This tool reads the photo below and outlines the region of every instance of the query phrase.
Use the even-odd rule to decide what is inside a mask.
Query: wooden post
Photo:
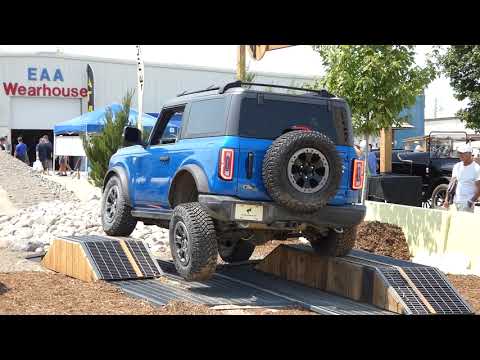
[[[392,128],[386,129],[381,129],[380,154],[380,173],[390,173],[392,170]]]
[[[237,80],[244,81],[246,76],[246,45],[239,45],[238,49],[237,60]]]

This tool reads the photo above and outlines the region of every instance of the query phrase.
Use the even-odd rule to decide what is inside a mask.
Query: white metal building
[[[95,82],[95,107],[102,107],[121,100],[127,90],[136,88],[137,78],[136,61],[130,61],[70,55],[59,53],[0,53],[0,136],[7,136],[10,143],[16,143],[16,137],[22,135],[29,148],[38,142],[39,137],[46,134],[52,139],[52,131],[54,124],[71,119],[87,111],[87,78],[86,69],[88,64],[93,68]],[[230,70],[167,64],[145,63],[145,79],[143,111],[147,113],[158,113],[166,100],[185,90],[196,90],[235,79],[235,72]],[[312,81],[312,78],[298,75],[267,73],[258,73],[254,81],[266,83],[296,86]],[[132,105],[136,109],[136,97]]]
[[[433,131],[464,131],[469,134],[474,134],[474,131],[465,127],[465,123],[456,117],[442,117],[440,118],[433,118],[425,119],[425,135],[429,134]]]

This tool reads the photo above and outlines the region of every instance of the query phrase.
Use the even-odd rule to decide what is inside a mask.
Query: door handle
[[[168,156],[162,156],[158,159],[161,160],[159,161],[166,162],[170,160],[170,157]]]

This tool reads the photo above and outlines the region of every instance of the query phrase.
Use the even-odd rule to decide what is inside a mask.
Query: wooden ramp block
[[[65,239],[59,239],[54,239],[48,251],[42,260],[41,264],[45,267],[56,272],[62,273],[71,277],[79,279],[88,282],[98,281],[98,277],[90,260],[85,253],[81,243]]]
[[[348,258],[321,256],[315,253],[310,246],[302,245],[286,245],[282,244],[276,248],[260,262],[256,266],[257,270],[277,276],[281,278],[299,283],[357,301],[371,304],[383,309],[402,314],[406,312],[405,307],[401,299],[375,267],[366,265]]]
[[[129,239],[87,236],[80,237],[61,237],[54,239],[47,253],[42,261],[42,265],[49,269],[84,281],[91,282],[99,280],[123,280],[156,277],[162,275],[162,271],[146,246],[140,241]]]

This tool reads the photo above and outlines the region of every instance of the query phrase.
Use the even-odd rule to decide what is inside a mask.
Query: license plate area
[[[235,219],[238,220],[263,221],[263,206],[261,205],[239,204],[235,204]]]

